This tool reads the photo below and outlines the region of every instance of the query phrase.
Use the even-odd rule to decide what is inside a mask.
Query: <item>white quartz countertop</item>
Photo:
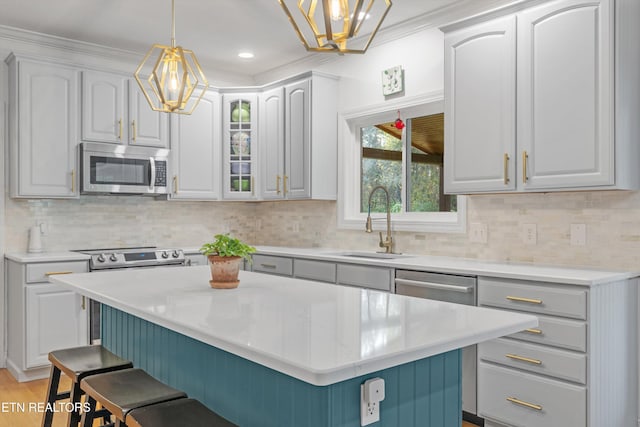
[[[38,253],[18,252],[4,254],[6,259],[21,263],[40,263],[49,262],[72,261],[83,261],[91,259],[89,255],[68,251],[59,251],[57,252],[42,252]]]
[[[404,269],[464,275],[496,277],[569,284],[587,286],[592,286],[624,280],[639,276],[640,272],[607,270],[543,265],[535,264],[485,261],[465,258],[403,254],[399,258],[389,259],[381,259],[345,256],[351,253],[363,254],[366,252],[320,248],[298,248],[263,246],[257,246],[258,253],[266,255],[286,256],[327,261],[355,263],[376,266],[384,266],[399,269]]]
[[[323,386],[516,332],[538,325],[535,316],[415,298],[381,292],[241,271],[239,288],[230,290],[211,289],[208,283],[210,272],[207,266],[189,267],[134,269],[95,273],[86,273],[52,276],[50,280],[95,300],[314,385]]]

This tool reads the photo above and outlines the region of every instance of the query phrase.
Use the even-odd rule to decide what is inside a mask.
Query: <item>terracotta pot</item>
[[[209,255],[208,258],[211,271],[212,280],[209,281],[211,288],[226,289],[236,288],[239,283],[238,276],[242,259],[242,257],[235,256],[229,257],[221,257],[217,255]]]

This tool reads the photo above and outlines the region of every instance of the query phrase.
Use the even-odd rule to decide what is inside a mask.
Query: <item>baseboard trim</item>
[[[19,382],[24,382],[47,378],[50,373],[50,367],[48,366],[30,369],[26,371],[21,370],[14,362],[7,358],[6,363],[7,369],[12,376]]]

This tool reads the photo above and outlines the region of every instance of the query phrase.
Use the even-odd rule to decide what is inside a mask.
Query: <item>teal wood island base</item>
[[[386,399],[380,403],[381,421],[370,425],[377,427],[455,427],[461,426],[461,350],[456,350],[368,374],[326,386],[315,386],[122,311],[103,304],[102,309],[102,345],[120,356],[133,361],[135,367],[142,368],[158,379],[172,386],[183,390],[191,397],[199,400],[226,418],[242,427],[360,427],[360,384],[369,378],[380,377],[385,380]]]

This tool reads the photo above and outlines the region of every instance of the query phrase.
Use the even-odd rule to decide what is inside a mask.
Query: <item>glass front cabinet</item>
[[[224,132],[223,143],[224,159],[223,196],[227,199],[251,200],[258,197],[256,177],[257,177],[258,154],[257,125],[257,96],[253,94],[224,94],[223,99],[223,124]]]

